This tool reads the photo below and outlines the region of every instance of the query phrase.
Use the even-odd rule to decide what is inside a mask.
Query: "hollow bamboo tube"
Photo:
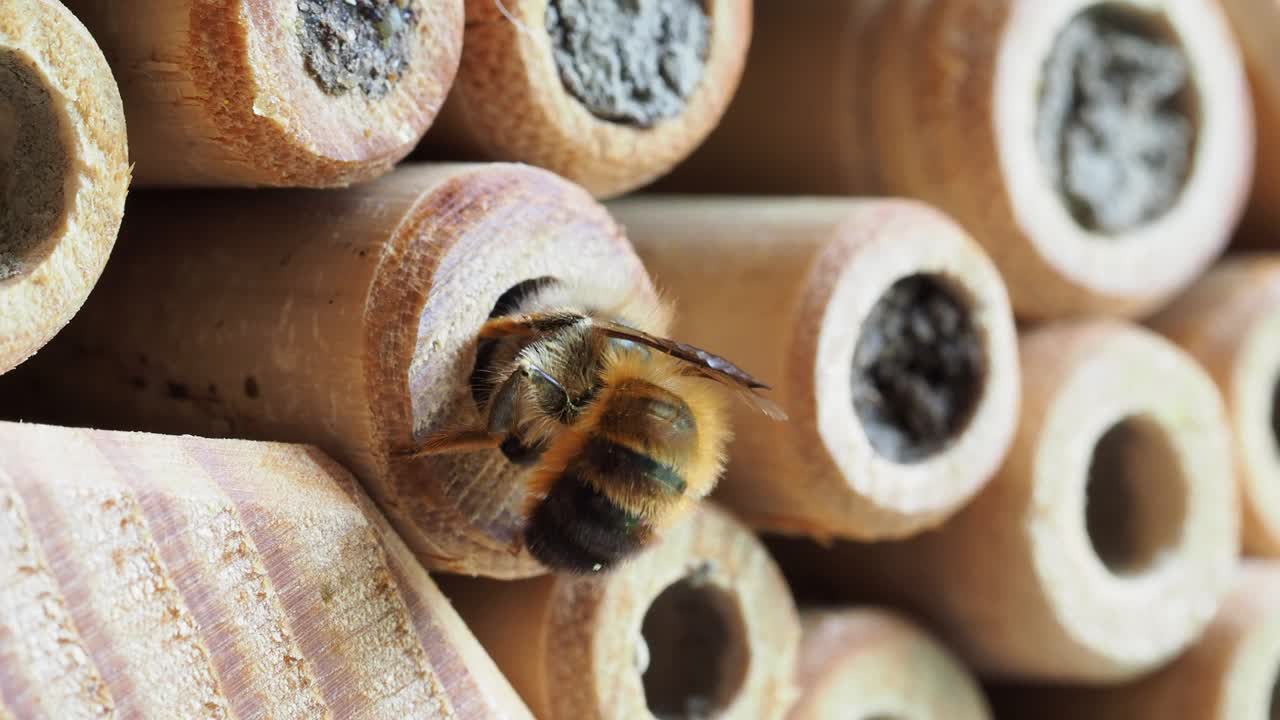
[[[1243,52],[1250,86],[1256,129],[1257,151],[1255,155],[1255,168],[1249,203],[1237,239],[1239,245],[1276,247],[1274,236],[1280,229],[1280,116],[1280,62],[1273,50],[1280,41],[1280,5],[1273,0],[1220,0]]]
[[[758,539],[730,515],[708,503],[655,546],[605,576],[550,575],[507,583],[459,576],[436,576],[441,588],[537,717],[582,719],[648,717],[749,719],[783,718],[795,699],[794,673],[800,630],[796,609],[780,572]]]
[[[0,385],[0,393],[37,395],[20,417],[84,426],[298,441],[318,445],[356,473],[424,563],[431,568],[510,578],[544,571],[526,551],[511,551],[522,529],[525,469],[507,462],[498,451],[408,459],[400,455],[423,433],[482,423],[467,382],[475,364],[476,333],[507,289],[531,278],[555,277],[577,298],[609,305],[618,296],[653,297],[647,275],[614,221],[586,192],[548,172],[515,164],[432,166],[407,165],[376,181],[343,190],[270,190],[148,194],[132,204],[122,234],[120,262],[112,264],[85,310],[31,370]]]
[[[669,191],[784,194],[897,195],[922,199],[952,215],[986,247],[1006,278],[1017,315],[1029,321],[1095,314],[1136,317],[1151,311],[1191,281],[1223,250],[1241,214],[1252,172],[1253,131],[1247,83],[1236,43],[1214,0],[1063,0],[923,0],[916,2],[819,0],[803,3],[757,3],[751,50],[741,86],[720,125],[696,151],[654,188]],[[1173,96],[1166,115],[1115,104],[1125,89],[1107,85],[1111,78],[1135,78],[1137,98],[1177,87],[1177,64],[1157,47],[1125,59],[1126,44],[1145,32],[1179,48],[1192,88]],[[1109,4],[1141,19],[1142,31],[1124,30],[1112,46],[1086,23],[1126,24],[1090,14]],[[1058,82],[1052,95],[1042,87],[1089,71],[1100,77],[1082,96]]]
[[[1249,559],[1244,562],[1230,592],[1214,620],[1197,642],[1177,659],[1153,673],[1130,684],[1114,687],[1061,687],[993,688],[992,696],[1001,718],[1047,720],[1085,717],[1098,720],[1141,720],[1163,718],[1195,718],[1199,720],[1271,720],[1280,710],[1280,690],[1276,689],[1280,668],[1280,570],[1271,560]]]
[[[0,5],[0,374],[8,371],[38,351],[76,313],[95,284],[113,248],[121,220],[130,179],[125,119],[119,91],[100,49],[83,26],[59,3],[52,0],[1,0]]]
[[[914,720],[987,720],[992,717],[984,692],[970,673],[949,650],[913,620],[892,609],[875,607],[835,608],[810,608],[801,611],[802,637],[797,673],[802,696],[788,715],[788,720],[835,720],[839,718],[910,718]]]
[[[1005,289],[991,261],[961,228],[943,214],[916,201],[901,199],[858,200],[826,198],[682,197],[654,195],[623,198],[609,204],[659,286],[677,305],[673,333],[688,342],[714,348],[774,386],[771,396],[784,406],[790,420],[780,424],[744,404],[735,404],[729,464],[715,496],[758,530],[874,540],[909,535],[939,523],[974,496],[997,468],[1013,436],[1019,398],[1016,335]],[[920,323],[929,337],[920,340],[901,328]],[[884,409],[899,403],[911,407],[908,413]]]
[[[434,119],[455,76],[460,57],[463,28],[463,0],[350,0],[343,2],[280,0],[166,0],[163,4],[141,0],[65,0],[106,51],[124,98],[138,186],[268,186],[333,187],[366,181],[385,173],[411,151]]]
[[[546,168],[583,186],[600,198],[617,196],[651,182],[687,156],[717,124],[739,84],[752,30],[752,6],[750,0],[679,0],[667,3],[620,3],[577,0],[504,0],[504,2],[466,2],[466,32],[458,76],[437,121],[425,138],[422,150],[430,157],[524,162]],[[698,17],[705,18],[705,53],[696,53]],[[676,13],[660,24],[658,12]],[[579,78],[566,85],[565,76]]]
[[[1174,344],[1147,330],[1119,321],[1091,320],[1045,324],[1020,339],[1023,402],[1017,434],[1003,467],[981,493],[940,528],[901,542],[858,545],[844,542],[826,552],[798,541],[782,539],[772,548],[793,581],[840,599],[890,604],[923,619],[971,667],[988,678],[1105,684],[1123,682],[1167,662],[1190,645],[1210,621],[1230,581],[1239,548],[1239,505],[1231,473],[1230,438],[1222,398],[1204,370]]]
[[[1280,256],[1243,254],[1226,257],[1186,292],[1150,320],[1150,325],[1189,352],[1212,375],[1225,400],[1233,431],[1236,476],[1242,492],[1243,546],[1248,554],[1280,556],[1280,459],[1277,455],[1277,394],[1280,377]]]
[[[0,423],[0,628],[0,696],[18,717],[352,717],[389,718],[532,717],[429,577],[345,470],[313,447]]]

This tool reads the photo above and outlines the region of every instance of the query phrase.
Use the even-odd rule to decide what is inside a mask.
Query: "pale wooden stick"
[[[743,403],[735,403],[729,467],[715,496],[757,529],[825,537],[872,539],[907,536],[938,524],[972,498],[997,469],[1012,439],[1018,406],[1019,375],[1015,329],[1006,291],[993,263],[958,225],[941,213],[916,201],[742,197],[684,197],[649,195],[621,199],[610,204],[657,283],[676,303],[673,335],[728,357],[773,387],[768,394],[782,404],[790,419],[780,424]],[[896,382],[907,386],[905,395],[884,386]],[[927,336],[912,335],[915,324],[923,324]],[[911,404],[910,412],[898,412],[897,404]]]
[[[1150,321],[1151,326],[1171,338],[1196,358],[1215,379],[1225,400],[1232,425],[1237,478],[1242,491],[1244,550],[1250,554],[1280,556],[1280,459],[1277,455],[1277,382],[1280,378],[1280,258],[1269,255],[1234,255],[1222,261],[1197,283]]]
[[[81,23],[56,0],[0,0],[0,374],[8,371],[38,351],[77,312],[98,279],[116,241],[130,179],[125,120],[120,94],[103,54]]]
[[[608,574],[583,578],[553,575],[507,583],[456,576],[437,576],[438,583],[537,717],[593,719],[644,717],[703,717],[712,713],[726,720],[783,718],[797,696],[793,677],[800,634],[798,617],[787,586],[764,547],[743,525],[712,505],[704,505],[659,544]]]
[[[938,529],[902,542],[836,546],[827,551],[810,544],[781,540],[772,548],[796,583],[826,587],[836,598],[891,604],[922,618],[972,668],[986,677],[1102,684],[1123,682],[1172,660],[1203,632],[1228,587],[1239,551],[1239,505],[1231,471],[1230,437],[1223,402],[1211,379],[1194,360],[1159,335],[1123,322],[1092,320],[1049,324],[1028,332],[1020,341],[1024,398],[1017,435],[1003,467],[976,499]]]
[[[758,3],[748,67],[733,104],[708,140],[654,189],[724,193],[900,195],[926,200],[957,218],[991,253],[1008,283],[1017,314],[1028,321],[1091,314],[1138,317],[1152,310],[1192,281],[1225,247],[1243,209],[1252,171],[1253,131],[1247,83],[1237,43],[1215,0],[1138,0],[1117,5],[1185,59],[1185,82],[1173,75],[1173,59],[1155,48],[1123,61],[1119,41],[1108,48],[1075,19],[1106,5],[1098,0],[918,0],[815,0],[803,3]],[[1185,89],[1167,118],[1133,115],[1104,98],[1127,92],[1106,78],[1133,77],[1131,72],[1097,70],[1090,62],[1160,67],[1137,81],[1146,93],[1165,83]],[[1066,93],[1051,81],[1083,77],[1087,68],[1098,79],[1087,96]],[[1054,47],[1065,37],[1063,48],[1076,49],[1059,60]],[[1173,168],[1167,184],[1157,166],[1166,161]],[[1185,174],[1176,169],[1183,151],[1189,152]],[[1124,25],[1104,16],[1102,25]]]
[[[911,718],[915,720],[987,720],[992,717],[988,703],[975,678],[946,647],[913,620],[892,609],[877,607],[825,608],[813,607],[801,611],[803,634],[797,673],[803,696],[789,714],[787,720],[837,720],[841,718]]]
[[[1164,667],[1132,683],[1114,687],[1063,687],[1049,686],[992,688],[992,698],[1000,717],[1012,720],[1048,720],[1086,718],[1101,720],[1141,720],[1163,718],[1195,718],[1199,720],[1272,720],[1280,709],[1280,569],[1273,560],[1249,559],[1241,565],[1231,591],[1212,623],[1191,648]]]
[[[463,17],[462,0],[367,0],[340,2],[170,0],[160,3],[137,0],[66,0],[105,49],[124,96],[138,185],[330,187],[369,180],[386,172],[413,149],[435,117],[454,78],[460,58]]]
[[[0,435],[0,623],[12,631],[0,635],[0,698],[20,717],[322,717],[532,717],[431,580],[344,469],[310,446],[139,434],[2,423]]]
[[[459,73],[438,120],[426,136],[423,149],[432,157],[519,161],[545,167],[587,188],[598,197],[617,196],[646,184],[684,159],[710,132],[729,105],[740,79],[752,30],[752,3],[747,0],[682,0],[666,3],[595,3],[576,0],[479,0],[466,3],[467,27]],[[612,91],[625,94],[629,84],[620,72],[641,73],[649,63],[662,62],[663,74],[674,69],[690,87],[682,97],[678,88],[661,88],[673,95],[674,112],[634,111],[640,118],[607,117],[594,112],[565,85],[558,63],[559,48],[548,29],[549,5],[558,6],[562,14],[577,6],[577,27],[600,30],[625,11],[609,12],[608,7],[634,5],[649,11],[684,5],[704,7],[707,21],[706,54],[702,62],[664,59],[667,48],[649,40],[625,37],[618,43],[641,55],[599,56],[581,52],[576,61],[584,74],[612,80]],[[594,51],[618,46],[600,36]],[[644,98],[631,97],[631,104],[644,104]]]
[[[415,458],[404,456],[424,433],[482,424],[468,381],[476,362],[476,334],[504,293],[525,280],[554,276],[576,301],[595,304],[654,297],[646,273],[613,220],[586,192],[544,170],[514,165],[403,166],[382,179],[341,191],[295,190],[150,195],[132,207],[121,238],[122,259],[111,266],[81,315],[31,370],[3,385],[8,391],[37,389],[32,416],[89,426],[292,440],[319,445],[357,474],[422,560],[433,568],[511,578],[545,571],[525,550],[513,550],[523,528],[526,467],[511,464],[496,450]]]

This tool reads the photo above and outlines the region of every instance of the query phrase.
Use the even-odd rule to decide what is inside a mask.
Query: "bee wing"
[[[607,336],[643,344],[688,363],[692,372],[729,386],[744,400],[774,420],[783,420],[787,418],[785,411],[773,401],[756,393],[756,389],[770,389],[768,385],[762,382],[724,358],[697,347],[669,339],[660,337],[614,322],[597,318],[590,318],[593,325],[601,332]]]

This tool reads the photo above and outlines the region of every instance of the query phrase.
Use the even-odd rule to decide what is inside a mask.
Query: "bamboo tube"
[[[55,0],[0,0],[0,374],[8,371],[38,351],[77,312],[98,279],[116,241],[130,179],[125,120],[119,91],[100,49],[82,25]]]
[[[839,718],[910,718],[914,720],[987,720],[992,717],[982,690],[966,668],[945,647],[911,619],[889,608],[863,607],[842,609],[813,607],[801,611],[802,635],[797,677],[803,694],[788,716],[788,720],[835,720]]]
[[[1243,550],[1254,555],[1280,556],[1280,460],[1277,450],[1280,416],[1277,412],[1280,372],[1280,258],[1268,255],[1229,256],[1149,322],[1152,327],[1172,339],[1198,360],[1214,378],[1225,400],[1233,431],[1236,475],[1242,492]]]
[[[1249,202],[1237,239],[1238,245],[1275,246],[1274,236],[1280,228],[1280,96],[1280,60],[1275,57],[1274,49],[1280,40],[1280,5],[1273,0],[1220,0],[1243,52],[1249,81],[1257,135],[1256,164]]]
[[[1063,0],[922,0],[914,2],[818,0],[804,3],[757,3],[752,46],[741,88],[714,133],[655,190],[729,193],[893,195],[919,198],[952,215],[987,248],[1006,278],[1017,315],[1029,321],[1094,314],[1134,317],[1148,313],[1197,276],[1224,248],[1242,211],[1252,171],[1253,129],[1247,85],[1238,47],[1214,0]]]
[[[581,189],[539,168],[498,165],[403,166],[384,178],[342,191],[276,190],[149,194],[132,205],[123,231],[120,260],[107,270],[91,302],[30,371],[0,385],[0,395],[35,391],[24,418],[84,426],[285,440],[316,444],[356,473],[427,567],[507,578],[544,571],[526,550],[512,551],[522,531],[525,469],[492,452],[410,458],[402,456],[422,434],[482,422],[467,379],[477,366],[475,334],[503,296],[530,279],[555,278],[573,298],[609,307],[622,296],[645,298],[654,294],[642,265],[607,212]]]
[[[18,717],[348,717],[389,718],[532,717],[447,601],[343,468],[308,446],[110,432],[0,422],[0,629],[0,695]]]
[[[715,496],[758,530],[872,540],[905,536],[938,524],[973,497],[999,465],[1013,435],[1018,403],[1018,365],[1014,324],[1002,280],[979,246],[945,215],[916,201],[795,198],[632,196],[609,204],[656,281],[678,304],[673,333],[688,342],[714,348],[776,386],[771,393],[791,419],[781,425],[743,404],[736,404],[729,464]],[[909,328],[920,326],[928,336],[914,336]]]
[[[1188,651],[1160,670],[1129,684],[1116,687],[1056,687],[996,688],[991,692],[1001,718],[1047,720],[1085,717],[1098,720],[1153,720],[1167,718],[1194,718],[1198,720],[1271,720],[1280,712],[1280,602],[1280,569],[1270,560],[1246,559],[1214,622]]]
[[[605,576],[550,575],[508,583],[456,576],[437,576],[438,583],[537,717],[586,719],[651,717],[770,720],[783,717],[797,695],[793,677],[800,634],[798,615],[780,572],[758,539],[729,515],[711,505],[705,505],[658,544]]]
[[[1237,493],[1230,477],[1230,439],[1222,400],[1210,377],[1189,356],[1156,334],[1115,320],[1052,323],[1026,333],[1020,342],[1023,377],[1021,422],[1006,462],[981,494],[939,529],[902,542],[867,545],[842,544],[826,552],[799,542],[781,540],[772,548],[795,583],[824,589],[830,598],[889,604],[920,618],[970,666],[985,677],[1023,681],[1119,683],[1156,668],[1190,646],[1212,618],[1237,564],[1239,521]]]
[[[461,52],[463,16],[462,0],[349,0],[342,2],[283,0],[170,0],[160,3],[137,0],[65,0],[104,48],[124,98],[139,186],[276,186],[333,187],[366,181],[385,173],[411,152],[434,119],[455,76]]]
[[[708,134],[721,117],[739,83],[753,27],[750,0],[674,0],[670,2],[617,3],[610,0],[507,0],[466,2],[467,28],[456,82],[422,147],[432,157],[525,162],[546,168],[581,185],[599,197],[613,197],[645,185],[687,156]]]

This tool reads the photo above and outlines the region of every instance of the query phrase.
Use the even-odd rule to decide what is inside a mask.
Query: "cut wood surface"
[[[1114,687],[1003,687],[992,689],[992,698],[1001,720],[1163,720],[1167,718],[1194,718],[1198,720],[1274,720],[1280,712],[1280,578],[1280,568],[1273,560],[1247,559],[1240,568],[1231,590],[1214,620],[1191,648],[1167,665],[1134,682]]]
[[[99,278],[117,238],[130,179],[126,124],[119,90],[99,47],[80,22],[56,0],[0,0],[0,374],[8,371],[41,349],[77,312]]]
[[[913,720],[988,720],[993,716],[981,687],[965,666],[947,648],[913,620],[889,608],[872,607],[816,608],[802,610],[803,641],[800,648],[798,678],[802,694],[787,720],[846,720],[850,718],[909,718]]]
[[[524,162],[546,168],[584,186],[598,197],[616,196],[645,185],[687,156],[716,125],[738,86],[752,32],[751,0],[721,0],[625,3],[572,0],[476,0],[466,2],[466,31],[458,76],[438,120],[425,137],[422,157]],[[683,36],[694,19],[656,17],[678,6],[705,8],[705,56],[679,42],[697,43],[696,38]],[[564,82],[566,70],[557,64],[567,53],[580,83],[608,83],[610,87],[587,87],[575,95]],[[577,95],[593,100],[609,94],[624,95],[606,99],[629,107],[608,114],[590,109]],[[634,107],[653,103],[655,95],[668,99],[665,108]],[[549,28],[555,17],[562,17],[562,27]],[[578,35],[556,41],[552,33]]]
[[[794,675],[801,625],[784,579],[761,542],[734,518],[713,505],[704,505],[656,546],[609,573],[585,578],[557,574],[511,582],[440,575],[436,580],[538,718],[593,720],[652,717],[762,720],[781,719],[797,697]]]
[[[920,198],[951,214],[988,249],[1006,279],[1017,315],[1028,321],[1087,315],[1138,317],[1150,312],[1192,281],[1226,246],[1245,206],[1253,170],[1254,132],[1249,90],[1239,46],[1216,0],[1141,0],[1130,2],[1014,0],[816,0],[800,3],[757,3],[752,44],[741,86],[718,127],[696,151],[653,188],[668,191],[781,194],[893,195]]]
[[[975,671],[986,677],[1021,682],[1116,684],[1154,670],[1187,649],[1209,624],[1230,584],[1239,556],[1239,502],[1232,476],[1230,434],[1223,402],[1209,375],[1188,355],[1156,333],[1119,321],[1091,320],[1047,324],[1024,334],[1019,342],[1023,370],[1022,415],[1011,451],[1000,471],[976,498],[941,527],[901,542],[866,544],[840,543],[828,549],[782,538],[771,547],[801,596],[892,605],[921,619]]]
[[[607,206],[623,226],[661,291],[675,302],[674,336],[724,356],[774,388],[764,393],[784,407],[790,417],[778,423],[745,403],[734,403],[729,465],[715,497],[756,528],[769,531],[867,540],[906,536],[938,524],[970,500],[997,469],[1012,439],[1018,408],[1019,376],[1016,333],[1006,290],[994,266],[978,244],[947,216],[917,201],[890,199],[649,196],[618,199]]]
[[[67,5],[83,21],[103,47],[123,94],[138,185],[331,187],[369,180],[387,172],[413,149],[436,116],[453,81],[460,58],[463,27],[463,0],[354,0],[343,2],[298,2],[294,0],[164,0],[67,0]]]
[[[532,718],[526,708],[427,575],[345,470],[316,449],[307,446],[0,423],[0,702],[19,718],[139,717],[406,718]]]
[[[610,215],[584,191],[544,170],[511,164],[404,165],[383,179],[344,190],[268,190],[149,194],[131,205],[123,230],[120,261],[112,264],[83,313],[29,370],[0,384],[0,405],[12,416],[86,426],[304,442],[317,445],[355,472],[423,562],[432,568],[503,577],[530,575],[545,571],[527,552],[511,550],[523,529],[526,468],[511,464],[498,450],[410,459],[399,455],[427,432],[482,423],[469,383],[476,360],[476,334],[504,293],[526,280],[553,277],[584,303],[653,296],[641,264]]]
[[[1280,428],[1280,410],[1277,405],[1280,377],[1280,254],[1240,254],[1227,257],[1149,322],[1150,326],[1169,337],[1196,358],[1214,378],[1224,398],[1232,425],[1236,474],[1242,493],[1244,551],[1252,555],[1280,556],[1280,456],[1277,452]]]

